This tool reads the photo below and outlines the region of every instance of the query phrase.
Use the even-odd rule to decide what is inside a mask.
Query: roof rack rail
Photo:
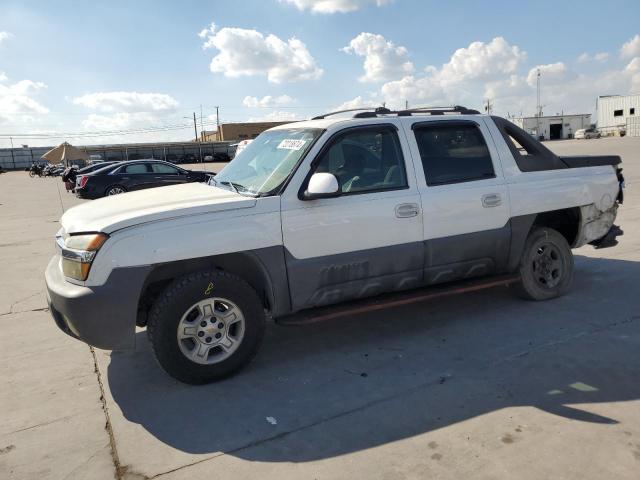
[[[348,109],[331,112],[313,117],[312,120],[324,119],[329,116],[345,113],[358,112],[353,115],[353,118],[373,118],[379,115],[390,115],[394,114],[398,116],[410,116],[414,113],[418,113],[434,115],[443,115],[447,113],[453,113],[473,115],[481,113],[476,110],[467,108],[463,106],[455,105],[456,106],[436,107],[419,107],[397,111],[393,111],[385,107],[367,107]]]
[[[370,107],[365,107],[348,109],[335,111],[316,116],[310,120],[316,120],[323,119],[330,116],[343,113],[358,112],[364,112],[367,114],[363,117],[361,117],[361,113],[354,115],[354,118],[363,118],[370,116],[374,117],[378,114],[388,114],[393,113],[388,109],[384,107]]]
[[[410,116],[414,113],[428,113],[432,115],[443,115],[446,113],[473,114],[480,114],[480,112],[476,110],[467,108],[463,106],[455,105],[454,106],[442,107],[420,107],[409,109],[403,110],[396,112],[398,116]]]

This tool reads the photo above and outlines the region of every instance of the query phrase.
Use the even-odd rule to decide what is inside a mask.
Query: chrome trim
[[[56,242],[57,246],[60,251],[62,257],[65,259],[82,263],[91,263],[96,255],[97,251],[87,251],[71,249],[66,247],[63,238],[60,236],[56,236]]]

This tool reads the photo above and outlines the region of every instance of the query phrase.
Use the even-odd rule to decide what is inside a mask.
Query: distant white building
[[[636,136],[640,136],[640,94],[634,94],[630,95],[617,95],[599,96],[597,100],[597,114],[598,118],[597,127],[603,134],[612,133],[617,134],[621,129],[625,130],[627,135]]]
[[[573,114],[571,115],[541,116],[525,117],[513,119],[513,122],[521,128],[536,138],[543,137],[544,140],[549,140],[573,138],[573,136],[577,130],[591,127],[591,114]]]

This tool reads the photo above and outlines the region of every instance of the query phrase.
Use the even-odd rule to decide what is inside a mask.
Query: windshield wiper
[[[215,183],[230,186],[235,192],[236,193],[240,194],[244,194],[252,196],[256,195],[251,192],[244,186],[238,183],[229,181],[220,181]]]
[[[226,185],[231,187],[236,193],[239,193],[238,186],[240,185],[233,182],[227,181],[219,181],[221,182],[216,182],[222,185]]]

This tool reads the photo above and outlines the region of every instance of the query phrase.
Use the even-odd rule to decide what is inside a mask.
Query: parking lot
[[[25,171],[0,174],[0,370],[5,381],[0,396],[0,478],[23,479],[191,479],[195,478],[328,479],[500,478],[637,479],[640,468],[640,197],[640,137],[549,142],[545,145],[560,154],[621,154],[628,189],[616,223],[626,232],[616,248],[596,250],[589,245],[576,250],[576,270],[572,292],[557,300],[536,303],[519,300],[503,287],[347,318],[297,326],[269,325],[262,349],[253,364],[229,380],[200,387],[186,386],[168,377],[155,362],[143,329],[137,333],[137,346],[134,352],[108,352],[91,348],[60,333],[47,311],[43,272],[54,250],[53,238],[62,212],[83,201],[66,192],[59,178],[29,178]]]

